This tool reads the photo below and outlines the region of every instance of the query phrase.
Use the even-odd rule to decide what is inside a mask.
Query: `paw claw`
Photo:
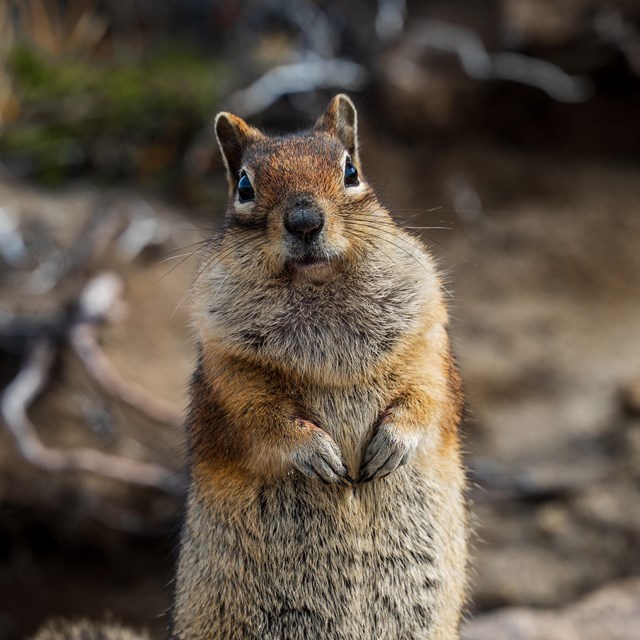
[[[406,436],[393,425],[388,423],[382,423],[366,449],[360,473],[358,483],[365,483],[375,479],[385,477],[408,462],[415,450],[417,445],[415,438]]]
[[[348,474],[348,469],[343,460],[340,450],[328,433],[309,422],[297,419],[298,426],[311,430],[308,441],[294,452],[292,461],[295,468],[309,477],[321,480],[324,484],[338,484],[344,487],[349,487],[350,478]]]

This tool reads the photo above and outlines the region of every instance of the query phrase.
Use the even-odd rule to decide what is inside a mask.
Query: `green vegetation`
[[[20,107],[19,119],[7,127],[0,137],[0,153],[27,164],[30,171],[49,182],[61,181],[69,172],[92,171],[108,176],[136,174],[140,177],[157,177],[180,164],[183,155],[213,112],[220,92],[221,73],[218,65],[199,52],[183,48],[175,48],[146,53],[140,57],[123,57],[103,61],[88,57],[51,57],[35,48],[19,45],[9,54],[7,65]]]

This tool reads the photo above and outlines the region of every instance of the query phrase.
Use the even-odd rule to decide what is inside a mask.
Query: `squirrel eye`
[[[245,171],[243,171],[240,176],[237,187],[238,196],[241,203],[247,202],[253,200],[255,197],[255,193],[252,185]]]
[[[344,180],[345,187],[356,186],[359,184],[358,173],[357,169],[348,156],[345,163]]]

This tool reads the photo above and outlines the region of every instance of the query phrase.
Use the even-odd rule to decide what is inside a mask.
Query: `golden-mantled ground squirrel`
[[[198,363],[192,382],[187,426],[191,459],[190,488],[181,545],[172,616],[172,637],[184,640],[392,640],[457,638],[467,563],[464,485],[458,434],[461,406],[459,379],[451,356],[441,285],[434,263],[421,242],[398,228],[364,177],[358,152],[356,109],[348,97],[338,94],[312,129],[295,135],[269,137],[228,112],[217,115],[215,130],[229,176],[229,204],[223,229],[211,243],[194,283]]]

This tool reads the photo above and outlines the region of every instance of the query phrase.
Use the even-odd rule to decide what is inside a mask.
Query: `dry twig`
[[[80,358],[91,375],[108,394],[135,408],[153,419],[180,428],[182,421],[182,415],[173,405],[153,395],[136,382],[122,378],[99,345],[96,336],[96,330],[94,326],[88,323],[81,323],[72,328],[70,332],[70,342],[74,350]]]
[[[85,285],[79,300],[79,317],[71,326],[68,333],[70,344],[89,372],[107,393],[147,415],[153,419],[180,428],[182,421],[182,414],[173,405],[153,395],[136,382],[122,378],[99,345],[96,335],[96,325],[107,321],[112,315],[120,297],[123,286],[119,277],[112,273],[103,273],[96,276]]]
[[[363,87],[368,77],[366,69],[361,65],[351,61],[337,58],[329,60],[314,58],[308,60],[279,66],[269,70],[248,87],[232,95],[229,100],[230,108],[246,117],[263,111],[285,95],[307,92],[319,89],[336,87],[349,91],[357,91]]]
[[[429,49],[439,51],[450,52],[456,55],[464,72],[470,77],[479,81],[496,80],[507,80],[539,88],[556,101],[570,103],[583,102],[591,98],[594,91],[591,81],[586,77],[569,75],[559,67],[545,60],[509,51],[489,52],[478,34],[468,28],[434,19],[415,21],[413,33],[409,39],[410,60],[413,62],[419,60],[424,51]]]
[[[0,406],[4,420],[15,439],[21,452],[28,461],[41,468],[52,471],[86,471],[140,486],[159,488],[172,493],[178,493],[178,486],[174,472],[159,465],[136,461],[86,448],[67,450],[45,447],[28,417],[27,412],[29,406],[42,390],[47,382],[54,358],[54,347],[48,339],[42,339],[33,346],[24,365],[16,377],[7,387],[2,395]]]

